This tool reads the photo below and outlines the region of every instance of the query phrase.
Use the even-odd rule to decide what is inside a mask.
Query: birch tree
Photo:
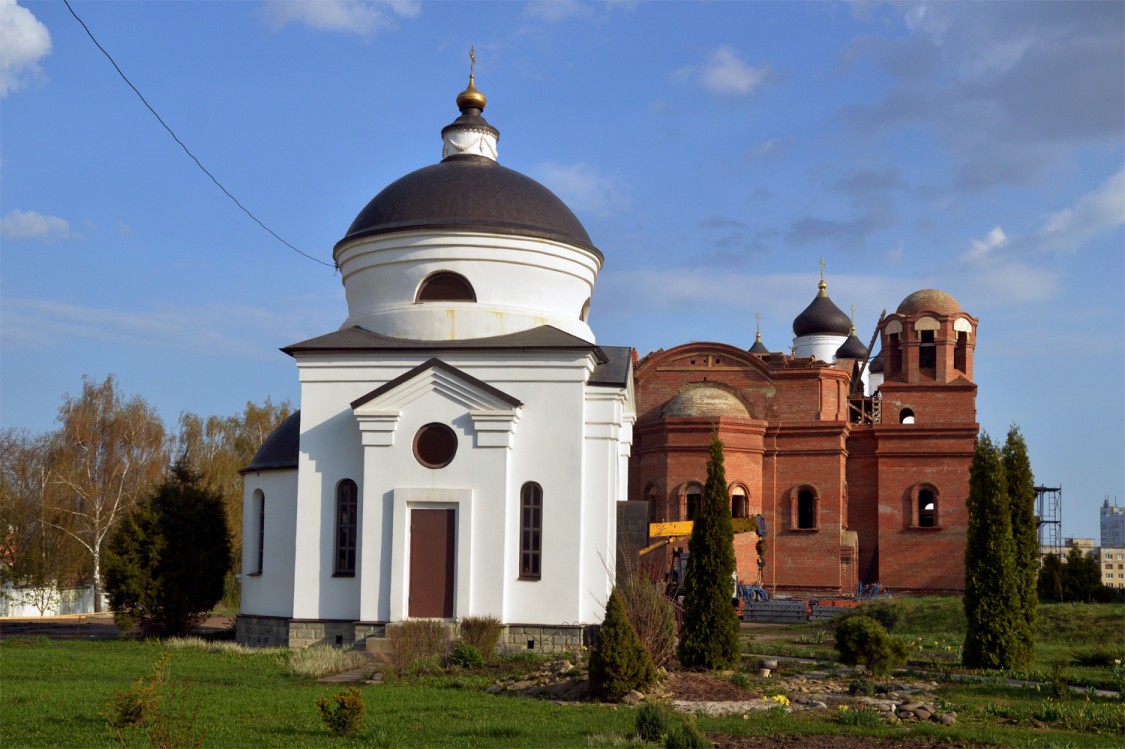
[[[56,509],[61,520],[51,524],[71,537],[90,555],[94,588],[95,611],[102,611],[102,552],[107,538],[125,513],[134,507],[140,497],[151,491],[161,479],[168,464],[169,447],[164,426],[156,411],[139,396],[126,400],[112,374],[100,383],[84,376],[81,394],[66,399],[60,408],[54,483],[58,489]]]

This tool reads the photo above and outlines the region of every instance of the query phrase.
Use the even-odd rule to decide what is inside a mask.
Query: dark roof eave
[[[393,338],[374,333],[358,326],[280,348],[282,352],[294,357],[299,353],[338,354],[375,351],[386,352],[397,352],[504,351],[585,351],[592,352],[598,364],[607,364],[609,358],[601,347],[549,326],[545,325],[534,329],[513,334],[477,339],[465,339],[453,341],[436,341]],[[317,340],[334,338],[337,334],[355,336],[357,331],[365,340],[358,342],[349,341],[345,344],[313,344]],[[549,335],[570,340],[566,342],[533,341],[536,335]]]

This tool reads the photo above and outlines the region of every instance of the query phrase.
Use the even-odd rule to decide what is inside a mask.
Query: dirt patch
[[[762,696],[760,692],[742,689],[726,679],[701,673],[679,672],[670,674],[662,686],[664,691],[673,699],[679,701],[706,702],[745,702]]]
[[[5,618],[0,621],[0,640],[16,637],[36,636],[56,640],[85,640],[118,639],[122,635],[110,613],[94,614],[36,618]],[[233,625],[233,617],[210,617],[195,629],[195,633],[201,635],[231,629]]]

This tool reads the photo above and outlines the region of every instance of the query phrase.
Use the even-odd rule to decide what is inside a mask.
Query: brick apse
[[[734,516],[763,515],[767,524],[766,547],[760,582],[771,590],[803,594],[852,594],[858,582],[877,583],[896,592],[955,593],[963,590],[969,468],[977,434],[973,362],[978,320],[963,311],[949,294],[929,288],[910,295],[878,325],[881,353],[870,361],[869,395],[853,379],[868,352],[853,332],[835,354],[820,357],[768,352],[759,340],[750,351],[720,343],[691,343],[649,354],[635,364],[637,419],[630,469],[630,499],[648,501],[650,522],[691,519],[701,498],[712,432],[723,440],[728,491]],[[847,319],[828,299],[823,282],[817,299],[794,323],[796,353],[805,343],[841,333]],[[757,535],[748,533],[734,537],[739,580],[759,581]]]

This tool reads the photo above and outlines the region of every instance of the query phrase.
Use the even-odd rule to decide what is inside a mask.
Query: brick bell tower
[[[884,377],[881,387],[881,419],[867,430],[858,430],[849,441],[849,481],[853,493],[851,527],[859,531],[861,548],[860,579],[900,591],[919,590],[957,592],[964,589],[964,555],[967,521],[968,474],[978,430],[975,407],[977,387],[972,378],[978,320],[964,311],[948,292],[927,288],[910,294],[884,322],[881,331]]]

